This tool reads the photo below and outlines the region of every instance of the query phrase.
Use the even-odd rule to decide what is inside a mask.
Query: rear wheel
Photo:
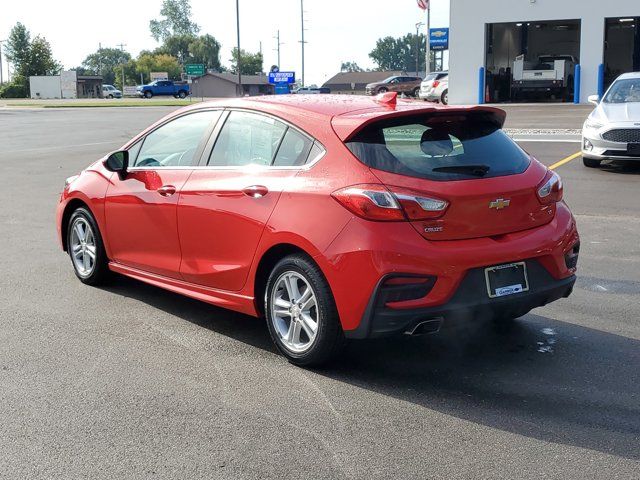
[[[441,96],[441,103],[445,105],[448,105],[448,88],[446,91],[445,89]]]
[[[416,87],[413,91],[412,93],[413,97],[418,98],[420,90],[420,87]]]
[[[76,276],[84,283],[90,285],[97,285],[104,282],[109,274],[108,261],[98,226],[92,214],[86,208],[82,207],[75,210],[71,216],[67,228],[67,248]]]
[[[344,343],[344,338],[333,296],[326,280],[317,266],[306,256],[297,254],[286,257],[276,264],[268,279],[265,297],[265,309],[269,331],[273,341],[285,357],[292,363],[302,366],[315,366],[325,363],[337,355]]]
[[[144,97],[148,99],[152,98],[153,97],[153,93],[151,91],[147,91],[144,93]]]
[[[587,158],[583,157],[583,165],[589,168],[596,168],[600,167],[601,163],[601,160]]]
[[[178,97],[181,99],[184,99],[186,97],[186,93],[185,91],[181,91],[178,93]]]

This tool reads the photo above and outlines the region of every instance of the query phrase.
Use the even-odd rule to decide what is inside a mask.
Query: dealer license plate
[[[529,290],[526,266],[525,262],[514,263],[489,267],[485,269],[485,275],[488,294],[490,298],[502,297],[521,293]]]

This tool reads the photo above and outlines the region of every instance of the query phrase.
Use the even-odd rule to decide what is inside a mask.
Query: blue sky
[[[143,49],[154,49],[158,44],[149,36],[148,21],[158,16],[161,0],[109,0],[98,2],[67,0],[25,0],[5,2],[0,20],[0,40],[5,39],[13,25],[20,20],[32,33],[44,35],[53,46],[54,55],[67,69],[79,65],[86,56],[95,51],[100,43],[105,47],[125,43],[128,51],[134,55]],[[361,67],[374,67],[368,56],[379,37],[390,35],[395,37],[414,31],[416,22],[426,21],[426,16],[416,5],[415,0],[372,0],[367,2],[348,0],[305,0],[306,34],[306,82],[320,84],[339,70],[342,61],[356,61]],[[252,0],[240,0],[241,16],[241,47],[253,51],[259,51],[261,41],[266,67],[276,63],[275,40],[276,31],[280,29],[282,69],[300,71],[300,0],[273,0],[268,2]],[[192,0],[193,18],[200,25],[202,33],[213,34],[222,44],[222,63],[228,66],[231,50],[235,45],[235,0]],[[432,27],[443,27],[449,24],[449,0],[432,0]],[[6,79],[6,65],[3,61]]]

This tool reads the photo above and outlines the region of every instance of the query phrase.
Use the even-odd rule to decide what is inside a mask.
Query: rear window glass
[[[497,177],[522,173],[527,169],[531,159],[521,148],[504,133],[492,115],[480,112],[467,114],[410,116],[379,122],[367,127],[346,144],[353,154],[371,168],[402,175],[439,181]]]

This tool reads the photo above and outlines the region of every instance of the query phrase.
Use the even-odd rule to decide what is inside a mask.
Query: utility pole
[[[122,93],[124,94],[125,79],[124,62],[124,56],[123,54],[121,67],[122,71]],[[123,53],[124,55],[124,47],[127,45],[122,43],[118,45]]]
[[[304,25],[304,0],[300,0],[301,10],[301,54],[302,58],[301,73],[301,86],[305,86],[305,43],[304,34],[305,30]]]
[[[280,48],[283,43],[280,40],[280,32],[278,29],[277,34],[277,35],[273,38],[277,40],[277,49],[273,49],[277,51],[277,66],[280,68],[281,59],[280,54],[281,50]]]
[[[427,23],[426,46],[426,61],[425,78],[431,72],[430,53],[431,50],[430,45],[430,14],[431,4],[430,0],[427,4]]]
[[[416,58],[416,69],[415,67],[416,76],[419,76],[419,62],[420,46],[419,31],[420,27],[424,25],[424,23],[423,22],[419,22],[415,24],[416,28],[416,39],[415,43],[416,53],[415,52]]]
[[[240,19],[239,0],[236,0],[236,6],[237,28],[237,70],[239,95],[243,96],[242,80],[241,69],[241,60],[240,37]]]
[[[3,79],[2,60],[2,44],[7,41],[5,40],[0,40],[0,85],[4,84],[3,83]]]
[[[98,53],[99,63],[99,72],[98,72],[101,76],[102,72],[102,47],[100,42],[99,45]]]

